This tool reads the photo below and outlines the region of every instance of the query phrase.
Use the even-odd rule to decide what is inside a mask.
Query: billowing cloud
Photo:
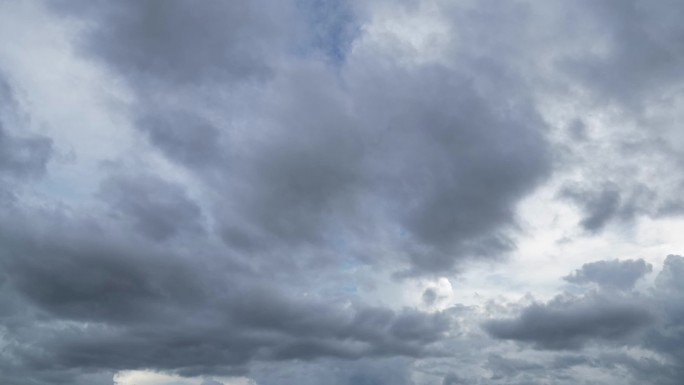
[[[652,265],[646,262],[642,259],[636,260],[625,260],[621,261],[616,259],[611,261],[600,261],[584,264],[581,268],[564,278],[568,282],[579,284],[594,283],[607,288],[626,289],[632,288],[636,282],[646,274],[652,271]]]
[[[682,257],[670,255],[652,283],[648,274],[679,246],[684,138],[677,122],[682,120],[681,6],[675,2],[616,1],[543,2],[356,0],[158,1],[157,0],[0,2],[0,35],[13,37],[0,41],[0,382],[12,385],[107,384],[128,373],[164,372],[155,378],[211,384],[236,375],[257,385],[322,384],[430,385],[555,383],[675,383],[682,370]],[[588,256],[607,243],[623,259],[596,261]]]
[[[675,384],[684,369],[681,365],[682,350],[681,345],[682,336],[681,319],[684,309],[681,304],[682,289],[679,283],[683,272],[684,258],[670,254],[666,259],[652,289],[648,293],[617,294],[612,285],[603,286],[603,290],[589,293],[583,296],[562,295],[545,304],[534,304],[523,308],[516,317],[508,319],[496,319],[484,321],[483,327],[491,337],[531,344],[534,349],[566,350],[576,350],[581,352],[574,355],[559,355],[552,361],[545,364],[536,364],[535,370],[542,371],[577,367],[610,368],[622,368],[636,381],[647,380],[659,384]],[[599,267],[605,277],[620,277],[628,265],[614,261],[601,261],[604,263],[584,265]],[[496,368],[510,368],[508,375],[526,371],[528,368],[501,364],[502,360],[496,357]],[[629,351],[642,349],[640,356],[634,357]]]
[[[608,298],[600,296],[581,298],[557,298],[547,304],[535,304],[523,309],[519,316],[513,319],[504,319],[487,321],[484,325],[485,329],[492,337],[532,343],[537,347],[543,349],[580,349],[586,342],[597,340],[621,340],[650,323],[653,318],[648,309],[621,298]]]

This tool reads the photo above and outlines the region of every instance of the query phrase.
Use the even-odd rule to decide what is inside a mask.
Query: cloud
[[[631,289],[638,280],[648,273],[652,271],[652,265],[646,262],[642,259],[636,260],[627,260],[621,261],[616,259],[611,261],[599,261],[585,264],[579,269],[564,278],[568,282],[579,284],[594,283],[606,288],[613,288],[622,290]]]
[[[530,362],[524,360],[507,358],[501,356],[497,354],[493,354],[488,357],[487,363],[487,367],[491,370],[493,379],[507,378],[514,377],[521,373],[526,372],[540,371],[544,369],[544,366],[538,363]]]
[[[515,205],[545,179],[550,170],[544,123],[528,96],[524,79],[487,51],[479,59],[469,58],[455,67],[430,63],[413,67],[391,62],[393,51],[361,32],[343,32],[365,18],[359,8],[349,5],[332,6],[326,2],[302,3],[279,2],[275,7],[249,5],[185,4],[174,1],[161,7],[150,1],[112,4],[94,3],[80,9],[59,11],[93,20],[78,47],[128,84],[138,104],[131,109],[132,122],[163,155],[199,178],[201,185],[218,197],[209,203],[214,221],[227,246],[245,254],[296,253],[302,248],[329,249],[338,235],[372,244],[387,238],[378,248],[390,247],[410,273],[425,274],[454,268],[460,260],[473,257],[495,258],[516,247],[508,233],[516,228]],[[323,37],[308,39],[292,24],[314,18],[323,25],[310,26]],[[345,60],[333,66],[314,55],[324,41],[330,56]],[[492,78],[508,85],[505,95],[491,88]],[[299,44],[311,44],[298,58],[288,51]]]
[[[570,371],[575,367],[603,371],[624,370],[626,374],[635,381],[647,381],[658,384],[676,384],[684,370],[681,364],[684,353],[681,342],[684,337],[681,324],[684,318],[683,295],[681,277],[684,273],[684,256],[668,255],[653,287],[644,293],[616,294],[612,281],[605,281],[600,290],[578,297],[567,294],[560,295],[547,303],[537,303],[524,307],[515,318],[486,320],[483,324],[484,330],[492,337],[531,345],[534,349],[563,351],[574,350],[574,354],[547,355],[542,364],[530,363],[541,373],[549,373],[553,370]],[[603,261],[598,264],[587,264],[592,268],[583,271],[598,269],[602,279],[620,277],[618,285],[628,284],[621,280],[626,269],[637,265],[635,260],[627,264],[616,261]],[[508,376],[526,372],[530,368],[501,364],[495,366],[499,371],[509,368]],[[497,358],[495,362],[508,363]]]
[[[10,123],[18,124],[17,120],[9,118],[19,115],[19,106],[14,98],[12,87],[5,80],[0,72],[0,109],[0,177],[24,178],[41,176],[45,173],[47,164],[53,154],[52,140],[45,136],[33,134],[16,134],[22,131],[19,127],[7,127]]]
[[[92,19],[92,39],[82,40],[83,48],[93,53],[93,57],[100,58],[106,63],[139,81],[158,81],[191,86],[195,83],[201,83],[237,79],[258,74],[268,69],[267,59],[274,46],[281,39],[282,31],[292,27],[288,22],[289,4],[267,1],[262,4],[227,4],[212,2],[199,6],[178,1],[161,4],[154,1],[125,1],[114,4],[100,1],[74,4],[60,3],[54,7],[61,12],[75,12],[79,16]]]
[[[595,30],[594,34],[600,36],[598,42],[604,46],[600,54],[588,52],[566,58],[565,64],[570,72],[582,79],[590,90],[607,99],[633,107],[644,107],[649,100],[679,82],[681,78],[681,48],[677,44],[678,36],[683,32],[674,15],[681,14],[682,10],[681,4],[673,1],[668,1],[653,5],[641,0],[619,1],[608,0],[599,2],[586,1],[572,7],[572,11],[579,15],[578,20],[589,31]]]
[[[531,343],[538,349],[580,349],[587,343],[598,340],[619,342],[651,323],[653,317],[647,307],[619,298],[609,298],[601,296],[589,296],[582,298],[569,298],[559,297],[546,304],[534,304],[522,310],[518,317],[511,319],[496,319],[485,322],[483,326],[489,335],[496,338]]]
[[[0,126],[0,171],[4,174],[16,177],[36,176],[44,173],[48,161],[51,155],[51,143],[50,139],[39,136],[18,137],[11,135]]]
[[[161,250],[142,239],[130,238],[128,242],[104,235],[109,231],[105,227],[90,228],[84,223],[76,228],[49,228],[49,233],[41,235],[5,230],[0,261],[4,275],[3,298],[12,310],[2,318],[10,343],[3,352],[9,372],[18,370],[31,378],[86,369],[105,372],[127,369],[153,368],[185,375],[220,375],[244,373],[250,361],[312,360],[323,357],[346,359],[401,356],[420,357],[432,355],[430,345],[442,338],[452,327],[449,315],[440,313],[429,314],[411,310],[398,311],[359,304],[351,306],[304,299],[282,292],[247,270],[213,257]]]
[[[188,197],[186,192],[182,186],[165,181],[153,175],[114,175],[104,181],[101,186],[100,194],[109,205],[112,215],[129,223],[139,232],[155,240],[163,240],[171,238],[185,231],[203,232],[200,207]]]
[[[497,271],[459,280],[476,263],[503,260],[526,238],[541,248],[516,258],[558,254],[545,232],[571,237],[578,243],[612,234],[625,243],[645,242],[638,222],[645,216],[654,221],[680,213],[681,158],[680,112],[679,5],[669,1],[653,6],[639,0],[556,3],[520,1],[354,1],[304,0],[190,3],[179,0],[36,2],[0,5],[0,32],[20,38],[0,42],[0,70],[7,81],[0,84],[0,359],[0,382],[20,385],[111,384],[114,373],[127,370],[160,371],[179,376],[248,376],[259,384],[515,384],[545,382],[562,384],[650,378],[665,385],[682,372],[682,257],[669,256],[652,289],[635,283],[653,269],[644,259],[587,262],[564,279],[583,295],[563,293],[546,302],[512,304],[484,297],[522,292]],[[550,229],[540,230],[518,207],[552,194],[561,211],[536,211],[533,216],[556,217]],[[44,104],[69,95],[73,72],[91,100],[73,109]],[[579,208],[581,235],[575,236],[561,222],[567,202]],[[452,282],[447,296],[434,291],[408,292],[435,278]],[[533,284],[550,266],[536,266],[513,281]],[[417,311],[458,299],[473,302],[436,312]],[[613,231],[613,224],[634,225],[635,241]],[[49,78],[26,62],[50,62]],[[49,26],[29,35],[16,33],[37,24]],[[471,298],[464,294],[481,284],[492,285]],[[117,136],[116,150],[95,154]],[[89,122],[73,129],[87,109]],[[70,162],[52,162],[69,151]],[[119,135],[99,132],[113,126]]]
[[[222,385],[224,384],[220,382],[215,380],[208,379],[204,381],[203,380],[202,385]]]
[[[442,382],[442,385],[454,385],[463,384],[464,380],[454,374],[447,374],[449,375],[445,376]]]

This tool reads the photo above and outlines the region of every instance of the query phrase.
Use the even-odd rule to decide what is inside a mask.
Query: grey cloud
[[[649,325],[653,320],[653,316],[648,308],[643,305],[620,298],[609,298],[602,296],[590,296],[578,298],[569,298],[559,297],[546,304],[535,304],[523,309],[517,317],[510,319],[496,319],[485,322],[483,326],[489,335],[495,338],[530,343],[539,349],[559,350],[564,349],[578,349],[593,341],[615,341],[619,343],[627,337]]]
[[[354,13],[354,2],[347,0],[340,1],[318,0],[305,0],[301,6],[303,10],[306,29],[305,35],[309,35],[311,49],[322,52],[336,65],[345,60],[348,51],[355,37],[359,35],[361,26]]]
[[[41,136],[15,136],[6,131],[0,122],[0,173],[15,177],[30,177],[42,175],[45,172],[47,163],[52,154],[52,143],[51,139]]]
[[[465,382],[463,379],[454,374],[447,374],[449,375],[445,376],[442,382],[442,385],[453,385],[464,384]]]
[[[495,258],[516,247],[507,232],[516,227],[515,209],[517,202],[533,190],[551,171],[543,122],[531,101],[523,77],[496,58],[494,51],[469,53],[458,69],[444,65],[427,65],[411,68],[390,64],[383,72],[371,69],[389,59],[392,52],[345,56],[343,69],[338,70],[307,56],[305,62],[283,67],[273,64],[300,35],[287,24],[326,11],[325,27],[310,27],[324,31],[322,37],[308,44],[325,41],[338,60],[355,35],[343,31],[356,23],[353,6],[332,7],[328,2],[303,3],[297,8],[285,1],[274,10],[262,11],[255,5],[184,5],[174,1],[160,11],[154,1],[88,6],[96,16],[83,50],[126,79],[141,102],[134,110],[136,124],[163,153],[203,178],[207,188],[221,194],[214,205],[217,227],[228,246],[245,255],[278,253],[282,259],[304,247],[330,249],[334,238],[368,239],[391,223],[397,224],[396,255],[407,260],[414,273],[431,273],[453,268],[457,261],[469,257]],[[225,30],[217,20],[227,13],[238,20]],[[266,68],[270,76],[259,76],[242,70]],[[378,263],[367,251],[360,250],[358,259]],[[190,29],[192,23],[201,23],[201,29]],[[251,55],[240,55],[248,47]]]
[[[631,289],[638,280],[648,273],[652,271],[652,265],[646,262],[642,259],[636,260],[625,260],[621,261],[616,259],[611,261],[599,261],[585,264],[579,269],[564,278],[568,282],[579,284],[594,283],[607,288],[612,288],[624,290]]]
[[[218,381],[210,379],[206,379],[208,380],[204,380],[201,385],[224,385],[224,384]]]
[[[230,159],[232,175],[225,176],[229,191],[233,192],[231,199],[221,204],[226,209],[225,216],[220,217],[224,237],[231,245],[237,239],[246,239],[250,245],[257,244],[261,247],[325,243],[333,226],[348,226],[348,219],[359,212],[357,197],[363,187],[363,142],[354,117],[341,106],[348,102],[347,97],[337,89],[335,80],[317,65],[296,72],[283,84],[279,85],[284,95],[274,94],[273,104],[283,104],[277,111],[263,111],[274,127],[264,133],[268,136],[252,143]]]
[[[546,138],[555,118],[541,115],[547,97],[580,84],[591,94],[628,107],[642,107],[661,91],[679,85],[679,4],[605,0],[570,4],[481,1],[432,4],[446,25],[436,36],[447,41],[435,62],[414,61],[412,45],[397,41],[386,47],[363,41],[365,22],[375,20],[359,2],[316,1],[197,2],[123,1],[50,2],[48,6],[74,28],[76,53],[93,62],[131,91],[130,123],[171,165],[191,175],[202,201],[183,187],[152,173],[105,175],[98,196],[107,205],[101,212],[74,205],[57,214],[21,206],[1,215],[0,280],[0,379],[11,384],[97,383],[118,369],[166,370],[184,375],[250,374],[262,384],[412,384],[413,359],[460,352],[435,349],[454,328],[447,314],[371,307],[351,293],[332,298],[319,294],[354,287],[357,271],[446,275],[458,270],[467,258],[498,258],[515,247],[516,206],[550,175],[558,152]],[[653,373],[654,363],[594,357],[546,363],[502,353],[499,340],[514,340],[544,350],[591,348],[599,350],[635,345],[681,363],[682,318],[679,258],[670,257],[650,297],[605,289],[629,289],[651,266],[637,261],[587,264],[566,279],[577,283],[598,282],[597,292],[525,307],[517,317],[486,321],[484,329],[493,339],[470,336],[479,371],[485,366],[494,374],[478,383],[573,383],[566,373],[548,374],[555,369],[630,367],[637,373]],[[647,199],[651,191],[663,200],[658,186],[601,174],[561,193],[583,211],[582,228],[595,234],[615,222],[654,212]],[[15,132],[0,126],[0,174],[8,180],[44,173],[52,150],[49,139]],[[576,119],[569,128],[577,146],[593,146],[583,122]],[[477,375],[459,370],[464,379],[441,372],[434,379],[445,384],[470,382]],[[421,8],[420,2],[386,2],[409,15]],[[629,131],[626,139],[639,154],[642,142]],[[676,378],[676,365],[660,365],[668,378]],[[34,216],[25,227],[15,222],[21,215]],[[563,14],[558,26],[544,18]],[[427,290],[422,297],[428,304],[436,298]]]
[[[199,115],[174,108],[156,108],[148,105],[146,111],[141,111],[138,121],[138,125],[147,135],[151,143],[157,146],[168,157],[192,166],[203,167],[210,166],[219,161],[223,155],[221,147],[221,133],[213,123]]]
[[[570,126],[580,118],[588,124],[598,116],[611,116],[591,130],[599,135],[575,143],[570,151],[580,158],[563,162],[576,167],[588,188],[576,190],[567,196],[585,213],[580,225],[589,232],[598,233],[612,223],[633,224],[633,220],[644,216],[681,215],[678,188],[681,184],[681,138],[678,126],[681,102],[679,91],[682,85],[682,48],[679,42],[684,31],[677,19],[684,11],[682,5],[675,1],[665,1],[653,4],[640,0],[616,1],[610,0],[554,4],[546,10],[552,14],[563,15],[562,20],[573,24],[557,29],[562,36],[555,46],[559,48],[553,59],[554,78],[579,99],[582,105],[569,120]]]
[[[417,383],[411,379],[411,361],[402,357],[392,358],[371,358],[363,360],[341,362],[329,360],[320,360],[316,363],[298,362],[292,362],[285,365],[271,365],[267,366],[259,365],[251,375],[259,385],[279,385],[286,381],[293,384],[302,385],[317,385],[323,383],[333,385],[413,385]]]
[[[411,260],[416,270],[438,271],[450,268],[455,258],[465,255],[496,256],[511,248],[511,243],[501,231],[515,222],[513,210],[517,201],[531,191],[548,173],[549,167],[542,122],[522,97],[510,95],[519,105],[502,111],[496,108],[497,99],[478,88],[480,79],[468,80],[461,73],[434,65],[411,73],[397,68],[397,74],[379,75],[382,87],[364,88],[366,104],[382,112],[382,116],[372,116],[382,129],[380,143],[371,155],[371,160],[380,172],[377,177],[383,190],[393,212],[392,216],[408,233],[412,249]],[[400,83],[390,82],[388,77],[399,77],[405,80]]]
[[[226,95],[238,98],[241,85],[248,87],[261,84],[273,76],[273,71],[285,53],[294,48],[293,40],[297,33],[296,8],[293,1],[265,1],[241,3],[212,1],[199,4],[190,4],[183,1],[126,0],[114,3],[104,1],[70,2],[47,2],[60,15],[81,20],[89,20],[88,27],[79,38],[77,47],[90,59],[95,59],[112,74],[123,79],[133,92],[135,103],[130,110],[132,119],[140,130],[169,158],[193,168],[206,168],[224,160],[225,150],[220,141],[225,139],[226,123],[234,117],[229,115],[220,125],[204,113],[208,106],[216,106],[230,115],[231,107],[225,103]]]
[[[522,373],[544,370],[544,366],[538,363],[517,359],[507,358],[497,354],[492,354],[488,357],[487,366],[492,373],[492,379],[511,378],[515,377]]]
[[[679,278],[684,277],[684,257],[677,255],[668,255],[665,260],[663,268],[657,278],[656,284],[659,289],[680,293],[684,292],[684,282]]]
[[[108,203],[113,216],[128,222],[139,232],[155,240],[163,240],[171,238],[183,232],[203,232],[201,208],[189,198],[186,191],[182,186],[165,181],[157,177],[149,175],[114,175],[103,182],[100,189],[100,194]]]
[[[657,194],[644,185],[631,183],[622,185],[611,182],[607,182],[592,186],[567,185],[561,189],[560,196],[577,205],[583,212],[584,216],[580,222],[583,229],[594,234],[598,234],[611,223],[617,221],[628,223],[632,221],[640,214],[648,214],[652,212],[652,204]]]
[[[619,191],[614,188],[607,188],[594,192],[580,191],[568,188],[563,191],[562,195],[572,200],[580,205],[585,213],[585,217],[581,220],[580,225],[586,230],[592,232],[597,232],[603,229],[611,219],[619,215],[620,211],[621,195]]]
[[[437,297],[437,293],[432,289],[427,289],[422,293],[422,298],[423,302],[427,305],[431,305],[436,301]]]
[[[71,6],[62,4],[57,7],[60,11],[68,9],[92,20],[92,37],[83,41],[84,48],[108,65],[137,81],[154,83],[159,80],[175,84],[192,86],[224,79],[233,80],[262,73],[268,69],[268,57],[286,29],[291,27],[286,16],[290,11],[288,2],[230,3],[211,1],[200,5],[177,1],[160,2],[155,0],[135,1],[128,0],[114,3],[104,1],[92,2],[81,2]]]
[[[579,16],[575,19],[588,31],[595,31],[605,47],[603,54],[587,52],[582,55],[574,55],[567,57],[563,64],[569,71],[585,81],[588,89],[598,92],[600,96],[622,103],[630,107],[643,108],[647,101],[681,81],[682,69],[682,49],[679,41],[684,31],[677,19],[684,10],[678,1],[665,1],[654,4],[641,0],[618,1],[614,0],[584,1],[569,7],[569,12]]]
[[[684,368],[681,364],[684,354],[682,347],[684,332],[682,325],[684,318],[684,288],[681,283],[684,272],[684,256],[668,255],[653,288],[643,293],[616,294],[609,285],[582,297],[560,296],[546,304],[536,304],[523,308],[516,318],[491,320],[484,323],[483,327],[492,337],[532,344],[535,349],[563,350],[585,348],[571,354],[563,352],[557,355],[546,354],[540,363],[495,358],[501,373],[500,379],[533,371],[540,376],[550,376],[560,383],[576,383],[585,370],[614,374],[618,372],[622,373],[620,381],[630,381],[635,384],[644,382],[667,385],[680,383]],[[596,265],[602,273],[610,275],[609,270],[614,268],[616,277],[623,273],[626,265],[607,260],[607,264]],[[633,348],[646,350],[651,353],[643,355],[632,355]],[[613,384],[607,379],[606,384]]]
[[[668,357],[675,363],[681,363],[684,358],[684,349],[682,348],[684,339],[684,305],[684,284],[682,284],[684,277],[684,257],[677,255],[668,255],[664,263],[663,268],[656,279],[654,294],[654,300],[660,311],[660,322],[647,335],[644,340],[644,345]],[[684,373],[684,369],[679,365],[674,366],[680,374]]]
[[[580,119],[576,119],[568,125],[568,130],[572,138],[577,141],[580,142],[586,141],[588,138],[587,127],[585,122]]]
[[[53,154],[52,141],[49,137],[32,134],[18,135],[15,133],[21,131],[18,127],[8,128],[9,116],[19,115],[19,106],[14,98],[13,90],[9,83],[5,80],[0,70],[0,176],[8,176],[17,178],[41,176],[45,173],[47,164]]]
[[[400,65],[391,49],[365,53],[352,49],[357,31],[353,4],[334,6],[324,0],[305,10],[306,2],[204,3],[125,1],[50,4],[58,15],[79,24],[75,48],[131,91],[130,123],[161,155],[192,176],[204,201],[195,201],[186,188],[152,173],[113,173],[106,168],[97,196],[106,204],[101,212],[72,206],[57,214],[18,207],[18,213],[30,217],[26,226],[9,226],[10,218],[2,217],[0,263],[5,276],[2,301],[12,313],[0,313],[0,324],[9,343],[3,350],[2,380],[39,384],[87,381],[87,374],[139,369],[168,371],[183,375],[250,374],[263,384],[288,382],[280,377],[267,378],[254,369],[267,365],[307,368],[291,381],[308,377],[332,384],[411,384],[412,361],[446,353],[436,347],[455,328],[448,314],[371,307],[349,294],[341,301],[314,294],[347,279],[337,276],[340,266],[412,271],[417,274],[444,274],[466,258],[496,258],[515,246],[510,234],[516,226],[515,206],[552,172],[545,123],[534,106],[525,75],[499,59],[495,46],[456,56],[454,64]],[[313,26],[321,36],[301,38],[296,23],[331,9],[322,26]],[[463,20],[482,34],[485,26]],[[314,375],[321,368],[343,368]]]
[[[39,383],[41,376],[74,376],[85,371],[109,371],[151,368],[176,372],[182,375],[231,374],[245,373],[247,363],[254,361],[309,360],[325,357],[344,359],[395,356],[421,357],[433,354],[429,346],[440,339],[452,327],[449,317],[443,313],[429,314],[409,310],[401,311],[358,305],[349,307],[285,295],[272,285],[265,285],[259,277],[224,258],[158,250],[144,242],[131,240],[125,245],[119,241],[104,242],[106,229],[90,228],[84,223],[83,227],[52,230],[53,235],[19,237],[6,236],[17,232],[5,230],[0,256],[0,265],[6,276],[2,289],[8,303],[15,303],[16,309],[8,314],[0,314],[0,321],[12,342],[2,353],[8,357],[8,372],[22,372]]]
[[[103,371],[91,372],[86,371],[79,373],[53,373],[31,373],[29,377],[25,371],[17,371],[13,368],[5,365],[0,365],[0,369],[3,371],[2,376],[3,384],[12,385],[31,385],[42,384],[75,385],[116,385],[113,380],[114,372],[101,372]]]
[[[167,258],[160,253],[140,253],[126,248],[122,249],[115,243],[95,242],[68,235],[58,241],[32,242],[28,239],[13,239],[3,236],[2,266],[9,278],[9,286],[38,306],[60,318],[76,320],[106,322],[122,322],[149,314],[144,310],[155,302],[157,308],[162,309],[166,301],[188,303],[199,300],[202,296],[202,286],[189,273],[194,270],[189,263],[176,259]]]

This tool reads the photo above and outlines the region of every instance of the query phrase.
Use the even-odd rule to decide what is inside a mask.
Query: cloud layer
[[[682,286],[684,260],[673,245],[653,236],[648,226],[675,227],[684,206],[680,196],[684,138],[677,124],[682,110],[681,4],[607,0],[566,3],[523,0],[507,2],[270,0],[192,3],[180,0],[36,2],[0,4],[0,34],[14,37],[0,42],[0,382],[12,385],[111,384],[126,371],[157,371],[213,384],[238,375],[258,384],[425,384],[634,383],[675,384],[684,372]],[[613,255],[603,255],[591,248],[603,240],[616,243]],[[574,245],[586,255],[560,255]],[[556,261],[534,266],[540,253]],[[617,249],[637,250],[624,258]],[[572,262],[574,271],[558,271]]]

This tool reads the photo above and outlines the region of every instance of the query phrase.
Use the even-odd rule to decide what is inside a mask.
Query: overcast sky
[[[595,385],[679,385],[684,377],[684,256],[684,103],[684,2],[677,0],[108,0],[0,0],[0,382],[4,385]]]

